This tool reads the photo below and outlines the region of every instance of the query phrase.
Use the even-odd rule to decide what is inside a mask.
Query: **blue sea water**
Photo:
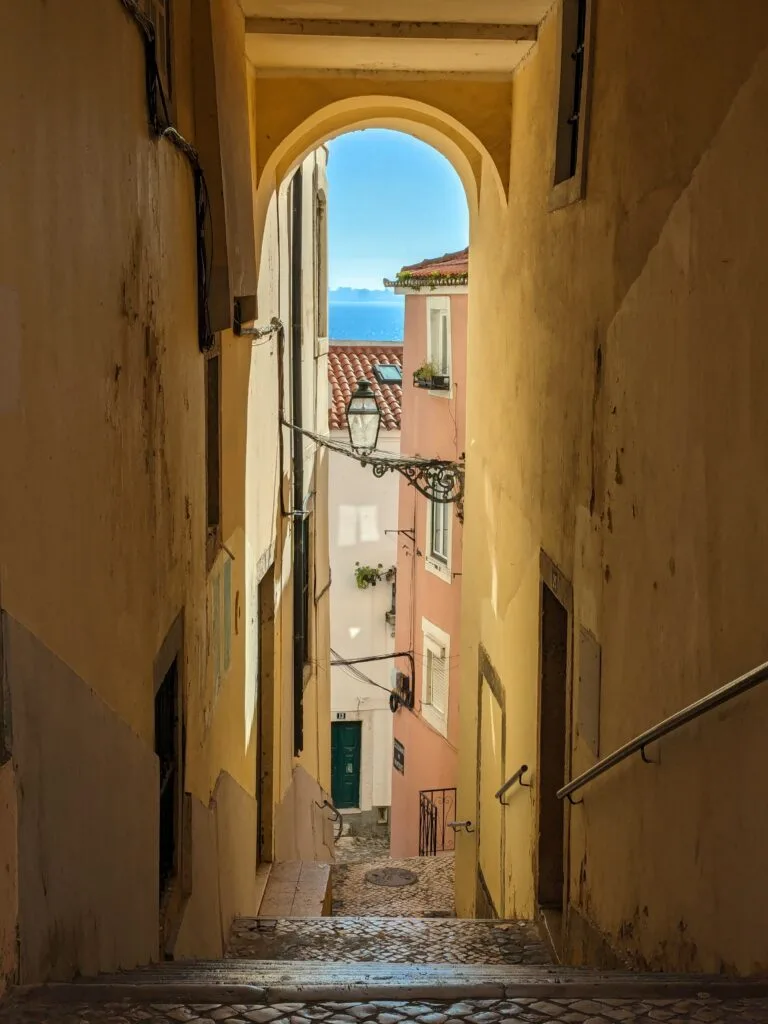
[[[361,302],[329,301],[329,335],[331,341],[393,342],[401,342],[403,338],[404,318],[404,307],[402,303],[384,302]]]

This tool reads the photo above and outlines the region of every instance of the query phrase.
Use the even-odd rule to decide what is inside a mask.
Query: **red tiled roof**
[[[373,372],[373,364],[386,364],[398,366],[402,371],[402,344],[380,345],[354,345],[338,343],[329,345],[328,362],[328,373],[330,389],[329,429],[347,429],[346,407],[359,379],[365,377],[372,385],[382,414],[380,427],[387,430],[399,430],[401,425],[401,405],[402,387],[397,384],[380,384]]]
[[[442,276],[462,276],[468,274],[468,257],[469,249],[467,247],[458,252],[445,254],[437,258],[427,259],[415,264],[402,267],[400,273],[405,273],[415,277],[425,277],[435,274]]]

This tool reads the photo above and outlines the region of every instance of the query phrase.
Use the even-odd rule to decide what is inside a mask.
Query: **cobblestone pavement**
[[[374,860],[380,860],[388,857],[390,841],[388,835],[358,835],[344,832],[335,844],[336,865],[364,862]]]
[[[454,892],[454,855],[449,853],[430,857],[421,857],[398,860],[381,857],[357,863],[335,864],[332,870],[332,913],[339,916],[370,915],[393,917],[421,917],[430,916],[451,917],[455,915]],[[383,867],[404,868],[418,875],[418,883],[397,888],[378,886],[366,881],[365,876],[368,871]]]
[[[539,965],[551,963],[548,951],[535,926],[528,922],[479,922],[474,920],[367,917],[271,919],[238,919],[233,926],[228,954],[229,958],[290,961],[294,960],[345,963],[382,962],[400,964],[428,964],[433,963]]]
[[[702,994],[694,998],[603,999],[598,997],[565,999],[516,998],[499,1000],[466,999],[459,1002],[378,1000],[367,1003],[336,1002],[261,1004],[179,1003],[126,1003],[83,1004],[11,1001],[0,1009],[0,1024],[169,1024],[213,1022],[217,1024],[399,1024],[511,1024],[518,1022],[533,1024],[693,1024],[760,1024],[768,1021],[768,999],[752,998],[722,999]]]

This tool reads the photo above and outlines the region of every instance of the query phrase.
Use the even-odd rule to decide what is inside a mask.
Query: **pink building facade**
[[[413,664],[407,657],[398,658],[397,669],[408,677],[413,695],[413,708],[402,707],[394,714],[391,825],[391,856],[401,858],[454,849],[454,833],[446,824],[455,818],[455,792],[458,768],[459,704],[459,643],[462,559],[461,506],[433,503],[402,480],[399,497],[395,650],[413,653]],[[468,252],[464,251],[403,269],[395,282],[386,282],[406,296],[403,360],[401,452],[457,461],[464,453],[467,314]]]

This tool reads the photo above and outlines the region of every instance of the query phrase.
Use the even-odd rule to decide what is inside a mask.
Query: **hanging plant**
[[[390,582],[396,576],[396,567],[392,566],[385,571],[381,562],[375,567],[355,562],[355,576],[357,587],[362,590],[375,585],[379,582],[384,581]]]

